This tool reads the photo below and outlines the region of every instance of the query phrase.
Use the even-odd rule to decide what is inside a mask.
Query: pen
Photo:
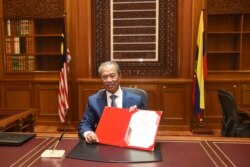
[[[57,141],[53,148],[53,152],[54,151],[56,147],[63,137],[66,131],[66,128],[63,133],[62,133],[60,137]]]

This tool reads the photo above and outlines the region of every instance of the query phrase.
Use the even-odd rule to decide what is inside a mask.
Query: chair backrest
[[[147,108],[148,100],[148,95],[146,91],[141,89],[135,88],[126,87],[122,87],[123,89],[135,94],[140,95],[142,98],[142,100],[145,105],[145,110]]]
[[[237,112],[236,103],[233,95],[230,93],[226,91],[222,90],[218,90],[218,95],[222,110],[223,117],[222,118],[222,122],[221,135],[224,136],[233,136],[235,135],[235,131],[238,124]]]

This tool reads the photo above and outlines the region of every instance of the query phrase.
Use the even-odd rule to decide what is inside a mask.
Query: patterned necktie
[[[110,96],[111,100],[111,107],[117,107],[115,102],[115,98],[118,97],[116,95],[112,95]]]

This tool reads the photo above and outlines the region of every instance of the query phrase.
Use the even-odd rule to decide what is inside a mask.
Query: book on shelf
[[[5,53],[8,54],[25,54],[23,53],[32,54],[34,53],[34,41],[32,37],[5,37]]]
[[[8,72],[12,71],[12,56],[10,55],[6,55],[6,69]]]
[[[14,54],[20,54],[20,38],[18,37],[14,37]]]
[[[15,36],[32,35],[33,33],[33,22],[34,21],[25,19],[21,20],[9,20],[9,18],[6,22],[6,35],[9,36]]]
[[[19,68],[18,58],[17,55],[13,54],[15,55],[12,55],[12,69],[13,71],[17,71]]]
[[[19,63],[20,69],[19,67],[20,71],[26,71],[26,60],[25,55],[21,55],[20,58],[20,65]]]
[[[10,54],[14,53],[14,43],[13,38],[9,37],[8,37],[6,38],[5,39],[5,52],[6,54]]]
[[[35,67],[35,62],[34,55],[26,55],[26,62],[25,60],[26,66],[26,70],[29,71],[34,71]]]
[[[29,33],[28,29],[29,27],[28,20],[20,20],[20,35],[28,35]]]
[[[16,20],[8,20],[8,21],[10,25],[9,27],[11,28],[7,28],[7,34],[10,36],[14,36],[19,35],[18,30],[18,25]]]
[[[34,66],[35,64],[34,60],[34,55],[24,54],[10,54],[6,56],[6,69],[8,72],[15,71],[32,71],[36,68]]]
[[[29,54],[33,54],[34,52],[34,39],[31,37],[26,37],[26,53]]]
[[[7,36],[11,36],[11,25],[10,20],[7,20],[6,22],[6,26]]]
[[[24,37],[20,37],[20,44],[19,42],[20,52],[21,54],[26,53],[26,49],[27,45],[26,42],[26,38]]]

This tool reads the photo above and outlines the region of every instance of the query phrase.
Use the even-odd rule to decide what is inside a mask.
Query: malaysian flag
[[[66,40],[64,36],[64,34],[62,34],[62,36],[63,40],[61,46],[61,51],[62,55],[61,60],[62,60],[60,73],[59,84],[58,101],[58,110],[60,119],[63,124],[65,122],[65,118],[67,113],[68,108],[69,110],[68,93],[68,82],[67,78],[68,68],[68,64],[71,58],[70,53],[69,55],[69,50],[66,46]]]

